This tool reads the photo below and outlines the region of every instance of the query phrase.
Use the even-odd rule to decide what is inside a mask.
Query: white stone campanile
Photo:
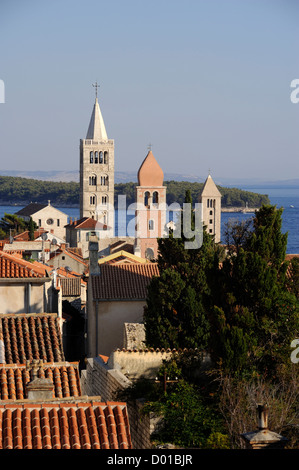
[[[219,243],[221,239],[221,194],[213,180],[211,176],[209,175],[205,182],[202,190],[199,197],[199,202],[202,203],[202,219],[206,228],[207,234],[214,235],[216,243]]]
[[[113,214],[114,206],[114,140],[108,138],[97,97],[96,98],[87,132],[86,139],[80,139],[80,218],[85,217],[93,218],[103,223],[111,226],[114,222]]]

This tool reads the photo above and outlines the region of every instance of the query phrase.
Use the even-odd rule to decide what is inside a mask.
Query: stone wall
[[[144,324],[140,323],[124,323],[124,327],[123,346],[126,349],[141,349],[145,348],[145,331]]]
[[[131,350],[119,349],[112,352],[108,361],[108,365],[113,369],[118,368],[120,371],[131,379],[137,379],[141,377],[152,378],[156,377],[157,373],[163,362],[163,360],[169,360],[172,354],[172,350],[137,350],[135,349]]]

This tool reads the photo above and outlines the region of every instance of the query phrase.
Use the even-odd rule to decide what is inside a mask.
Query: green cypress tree
[[[213,311],[211,319],[212,331],[210,346],[212,354],[216,362],[231,370],[239,370],[243,368],[263,370],[272,370],[280,364],[289,362],[290,343],[298,333],[298,302],[296,298],[287,288],[286,276],[287,264],[285,260],[287,241],[287,234],[281,234],[281,220],[282,210],[272,206],[263,206],[256,214],[254,221],[254,228],[243,247],[234,255],[228,257],[223,264],[219,280],[219,293],[216,307]],[[234,341],[244,346],[237,346],[232,356],[232,331],[235,331]],[[238,360],[238,350],[244,358]],[[217,334],[217,341],[212,338]],[[242,360],[247,357],[246,364]]]

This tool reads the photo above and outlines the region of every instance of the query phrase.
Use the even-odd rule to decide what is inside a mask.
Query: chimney
[[[260,404],[257,406],[258,420],[259,430],[263,430],[268,429],[268,408],[267,404],[265,405]]]
[[[52,380],[44,378],[38,377],[38,371],[42,368],[43,362],[42,360],[35,360],[31,363],[27,360],[26,365],[27,370],[32,370],[32,379],[27,385],[27,400],[37,401],[52,400],[54,396],[54,385]]]
[[[240,436],[245,440],[247,449],[280,449],[284,448],[288,440],[288,439],[268,429],[268,415],[269,409],[267,404],[258,404],[257,408],[258,422],[258,429],[252,432],[245,433]]]
[[[98,261],[98,256],[99,246],[98,237],[94,234],[92,232],[89,238],[89,247],[88,245],[89,253],[89,270],[91,275],[94,274],[99,274],[100,271]]]

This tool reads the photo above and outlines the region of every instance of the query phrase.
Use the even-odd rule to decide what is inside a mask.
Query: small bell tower
[[[138,184],[136,188],[136,232],[134,254],[150,260],[156,259],[158,254],[158,247],[157,238],[163,237],[165,229],[166,219],[166,188],[163,184],[164,175],[150,148],[146,157],[140,167],[138,173]]]
[[[199,201],[202,205],[202,219],[205,226],[208,234],[214,235],[216,243],[219,243],[221,239],[221,194],[213,180],[210,174],[209,174],[205,182],[202,190],[199,196]]]

